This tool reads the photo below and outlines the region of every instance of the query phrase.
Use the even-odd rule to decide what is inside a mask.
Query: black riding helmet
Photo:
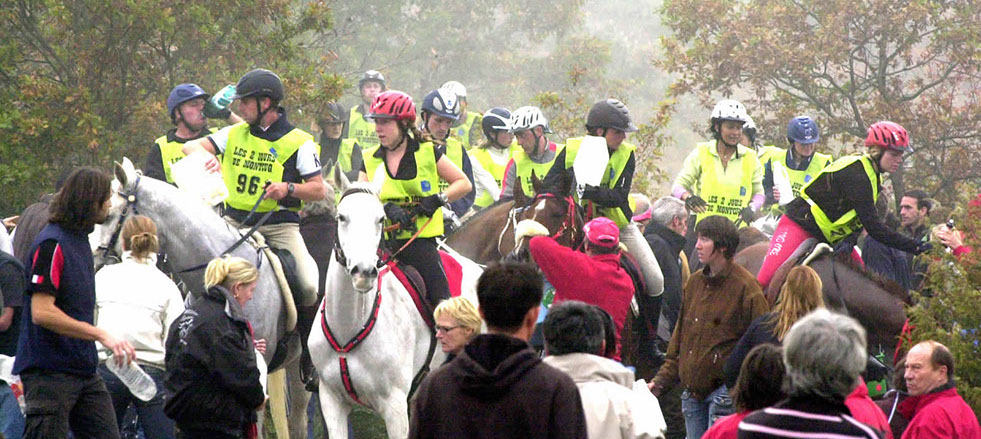
[[[277,106],[285,97],[285,91],[283,83],[279,77],[274,73],[265,69],[255,69],[242,76],[236,85],[236,93],[231,100],[237,100],[251,97],[255,98],[268,97],[273,101],[271,106],[264,111],[260,111],[254,124],[257,124],[269,110]]]
[[[599,128],[613,128],[625,132],[635,132],[639,129],[633,124],[627,107],[619,100],[610,98],[595,103],[588,112],[586,124],[587,130]]]

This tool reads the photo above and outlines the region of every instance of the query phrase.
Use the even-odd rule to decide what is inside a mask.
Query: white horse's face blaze
[[[372,291],[376,285],[378,272],[377,267],[378,260],[377,249],[382,235],[385,215],[381,204],[374,195],[365,193],[354,193],[345,197],[337,207],[338,223],[337,242],[347,259],[345,269],[352,279],[354,289],[362,294]]]

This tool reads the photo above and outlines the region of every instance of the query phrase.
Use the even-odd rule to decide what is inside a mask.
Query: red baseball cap
[[[600,217],[592,220],[585,224],[584,231],[588,240],[593,244],[605,247],[616,247],[619,243],[619,237],[620,231],[614,221],[604,217]]]

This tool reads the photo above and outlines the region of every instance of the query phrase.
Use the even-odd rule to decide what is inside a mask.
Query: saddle
[[[424,281],[419,273],[414,267],[400,262],[387,264],[386,269],[391,271],[407,290],[417,310],[430,329],[435,330],[435,323],[433,316],[435,304],[430,303]],[[451,297],[459,297],[462,293],[462,277],[463,273],[461,264],[447,252],[439,251],[441,260],[450,288]],[[379,275],[379,281],[384,273],[384,269]]]
[[[293,291],[300,291],[300,285],[294,257],[287,249],[281,249],[270,247],[260,233],[256,230],[250,238],[252,245],[257,249],[262,250],[276,275],[284,303],[284,309],[286,313],[286,331],[291,332],[296,327],[297,319],[297,309]]]
[[[831,247],[826,244],[820,243],[814,238],[807,238],[775,272],[767,289],[764,293],[768,302],[771,307],[776,303],[781,289],[786,280],[789,271],[794,267],[800,265],[807,265],[817,257],[827,252],[832,251]]]

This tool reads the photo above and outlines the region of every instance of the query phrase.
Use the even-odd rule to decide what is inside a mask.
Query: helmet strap
[[[262,121],[267,113],[275,107],[273,100],[270,97],[270,106],[265,109],[261,109],[261,101],[263,97],[259,96],[254,97],[256,105],[257,111],[257,115],[256,120],[249,125],[252,126],[262,128]]]

